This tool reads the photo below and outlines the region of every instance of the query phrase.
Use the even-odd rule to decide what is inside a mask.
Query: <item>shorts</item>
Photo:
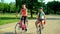
[[[37,23],[42,22],[40,23],[44,22],[44,19],[42,19],[38,18],[36,22]]]
[[[27,17],[28,16],[22,16],[21,19],[24,23],[25,25],[25,22],[28,22]]]

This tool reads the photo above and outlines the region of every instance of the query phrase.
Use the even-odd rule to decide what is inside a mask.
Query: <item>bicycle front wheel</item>
[[[22,28],[19,27],[21,26],[17,23],[15,26],[15,34],[22,34]]]
[[[40,24],[38,27],[37,34],[41,34],[42,26]]]

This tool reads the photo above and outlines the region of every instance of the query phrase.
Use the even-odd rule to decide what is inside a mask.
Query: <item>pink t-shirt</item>
[[[22,9],[22,16],[27,16],[27,9]]]

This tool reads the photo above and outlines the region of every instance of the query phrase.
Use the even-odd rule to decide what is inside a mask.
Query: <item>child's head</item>
[[[39,12],[42,12],[43,10],[43,8],[41,6],[39,9]]]
[[[26,4],[24,4],[23,3],[22,8],[26,8]]]

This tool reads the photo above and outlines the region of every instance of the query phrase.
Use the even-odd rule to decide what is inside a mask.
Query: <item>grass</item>
[[[0,25],[2,25],[10,23],[18,22],[18,20],[14,19],[10,19],[6,20],[0,20]]]
[[[16,14],[14,13],[9,13],[11,14],[5,13],[7,14],[1,14],[0,12],[0,25],[4,25],[5,24],[18,22],[21,16],[17,17],[16,18]],[[34,18],[31,18],[29,14],[28,16],[28,19],[36,19],[36,15],[33,15]],[[52,16],[58,17],[56,16],[60,17],[60,15],[46,15],[47,17]]]
[[[20,19],[16,19],[16,15],[15,14],[11,14],[5,13],[7,14],[0,14],[0,25],[2,25],[10,23],[18,22],[19,20]]]
[[[10,23],[18,22],[20,18],[20,16],[18,17],[17,18],[15,13],[10,13],[12,14],[5,13],[7,14],[0,14],[0,25],[2,25]],[[31,15],[28,15],[28,19],[31,19],[30,16]],[[33,18],[34,20],[36,16],[34,15],[33,14],[34,18]]]

